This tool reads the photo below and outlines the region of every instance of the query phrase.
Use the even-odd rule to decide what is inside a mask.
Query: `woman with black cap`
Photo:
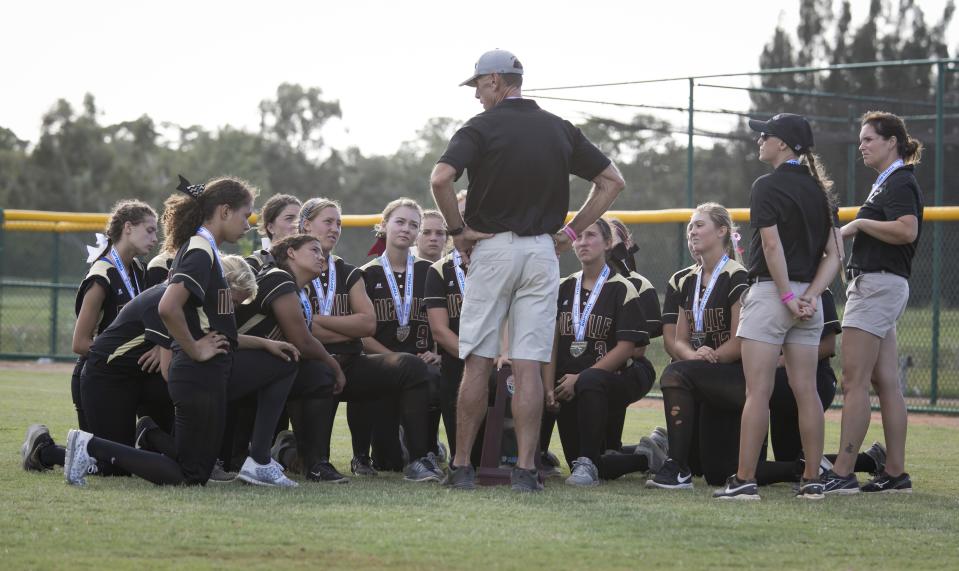
[[[744,295],[737,335],[741,340],[747,395],[742,415],[738,470],[714,496],[719,499],[757,500],[756,468],[769,425],[769,402],[774,386],[777,363],[782,352],[789,374],[789,383],[797,402],[802,443],[807,461],[797,497],[808,499],[822,499],[823,493],[818,461],[822,456],[824,421],[822,404],[816,389],[816,374],[823,319],[821,296],[839,268],[838,236],[834,228],[834,207],[829,193],[831,185],[811,149],[814,143],[810,125],[803,116],[782,113],[766,121],[749,120],[750,127],[759,133],[759,159],[776,169],[754,181],[750,201],[750,218],[754,233],[751,241],[748,264],[751,287]]]
[[[908,301],[911,264],[921,232],[923,196],[914,174],[915,165],[920,161],[922,144],[907,133],[903,120],[895,114],[876,111],[863,115],[859,146],[865,165],[880,173],[856,218],[842,228],[842,236],[854,239],[848,274],[847,302],[842,324],[843,408],[840,447],[833,469],[825,478],[826,493],[851,494],[860,492],[911,492],[912,484],[904,465],[907,413],[899,382],[896,322],[903,313]],[[887,453],[884,471],[860,489],[854,471],[856,457],[870,423],[869,381],[879,397]]]

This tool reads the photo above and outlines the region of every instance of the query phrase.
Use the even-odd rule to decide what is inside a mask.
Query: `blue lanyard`
[[[310,329],[312,318],[312,305],[306,293],[306,288],[300,289],[299,295],[302,307],[303,307],[307,328]]]
[[[219,250],[215,240],[212,234],[209,230],[202,226],[197,230],[196,234],[203,237],[209,242],[214,253],[217,264],[222,274],[222,267],[221,263]]]
[[[126,269],[115,247],[112,247],[109,255],[112,260],[112,264],[117,270],[131,301],[140,291],[139,285],[137,281],[135,273],[133,275],[133,280],[131,283],[131,278]],[[111,262],[104,258],[100,258],[109,263]]]
[[[881,173],[880,173],[871,189],[872,190],[871,194],[879,189],[888,177],[896,170],[904,166],[904,162],[901,158],[897,160]]]
[[[580,342],[584,340],[586,332],[588,319],[610,272],[608,265],[604,265],[604,267],[598,278],[583,310],[581,316],[580,309],[583,274],[582,272],[577,276],[572,311],[572,323],[574,330],[574,336],[576,341]]]
[[[458,251],[454,249],[452,255],[454,272],[460,289],[461,294],[465,294],[465,274],[462,269],[462,258]]]
[[[789,159],[785,161],[785,164],[788,164],[798,166],[802,163],[797,159]]]
[[[696,284],[693,301],[693,306],[694,328],[697,333],[704,331],[704,314],[707,303],[717,281],[719,276],[729,259],[725,253],[714,269],[705,291],[700,301],[699,293],[702,282],[702,267],[698,268]]]
[[[413,278],[414,256],[408,253],[405,281],[405,289],[403,297],[403,305],[400,304],[400,296],[397,283],[390,263],[385,251],[380,257],[380,261],[386,277],[394,303],[397,319],[401,327],[408,325],[411,314],[413,291]]]
[[[335,298],[336,281],[337,277],[336,270],[332,254],[330,254],[327,259],[328,273],[328,285],[325,294],[321,280],[318,278],[313,279],[312,282],[317,296],[320,314],[326,316],[331,315],[333,303]]]

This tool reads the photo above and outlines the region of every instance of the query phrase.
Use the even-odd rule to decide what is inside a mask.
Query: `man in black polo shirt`
[[[577,235],[603,214],[626,184],[615,166],[571,123],[540,109],[534,101],[521,97],[523,67],[514,55],[501,49],[482,54],[471,77],[460,85],[475,87],[475,96],[486,109],[457,131],[431,174],[431,190],[464,261],[470,263],[460,323],[459,355],[466,363],[458,400],[457,447],[446,484],[462,489],[473,489],[476,475],[468,457],[486,409],[489,374],[499,352],[500,328],[508,318],[509,350],[516,389],[511,403],[520,456],[511,478],[514,491],[541,490],[533,467],[544,399],[540,366],[551,359],[559,275],[557,254],[570,248]],[[569,174],[594,182],[587,202],[568,225],[563,225],[569,206]],[[460,215],[453,184],[466,170],[469,178],[465,217]]]

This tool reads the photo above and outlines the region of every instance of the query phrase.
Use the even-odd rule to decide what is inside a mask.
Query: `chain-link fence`
[[[71,342],[75,317],[74,309],[76,290],[86,271],[84,243],[93,243],[92,232],[20,232],[7,229],[0,236],[3,249],[0,279],[0,358],[46,358],[72,360]],[[898,338],[903,389],[912,410],[932,410],[959,414],[959,310],[952,301],[959,298],[959,265],[946,262],[942,277],[938,325],[933,318],[932,233],[927,229],[915,259],[909,308],[899,322]],[[661,297],[670,274],[690,263],[683,234],[684,222],[628,223],[640,250],[637,257],[638,270],[654,284]],[[369,226],[350,226],[344,228],[337,254],[359,266],[370,259],[366,252],[373,240]],[[952,216],[955,222],[941,222],[943,240],[959,239],[959,211],[945,208],[942,216]],[[669,361],[660,340],[655,340],[646,353],[660,373]],[[622,213],[622,218],[629,220],[638,217],[674,220],[682,219],[685,213]],[[569,253],[561,261],[563,275],[577,270],[576,259]],[[841,316],[846,296],[837,282],[833,287]],[[229,249],[240,254],[248,253],[254,245],[251,239]],[[838,372],[838,357],[833,363]]]

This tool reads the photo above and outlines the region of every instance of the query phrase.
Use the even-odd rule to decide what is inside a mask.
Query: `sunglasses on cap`
[[[768,140],[771,137],[775,135],[773,135],[765,132],[761,132],[759,138],[764,141]]]

